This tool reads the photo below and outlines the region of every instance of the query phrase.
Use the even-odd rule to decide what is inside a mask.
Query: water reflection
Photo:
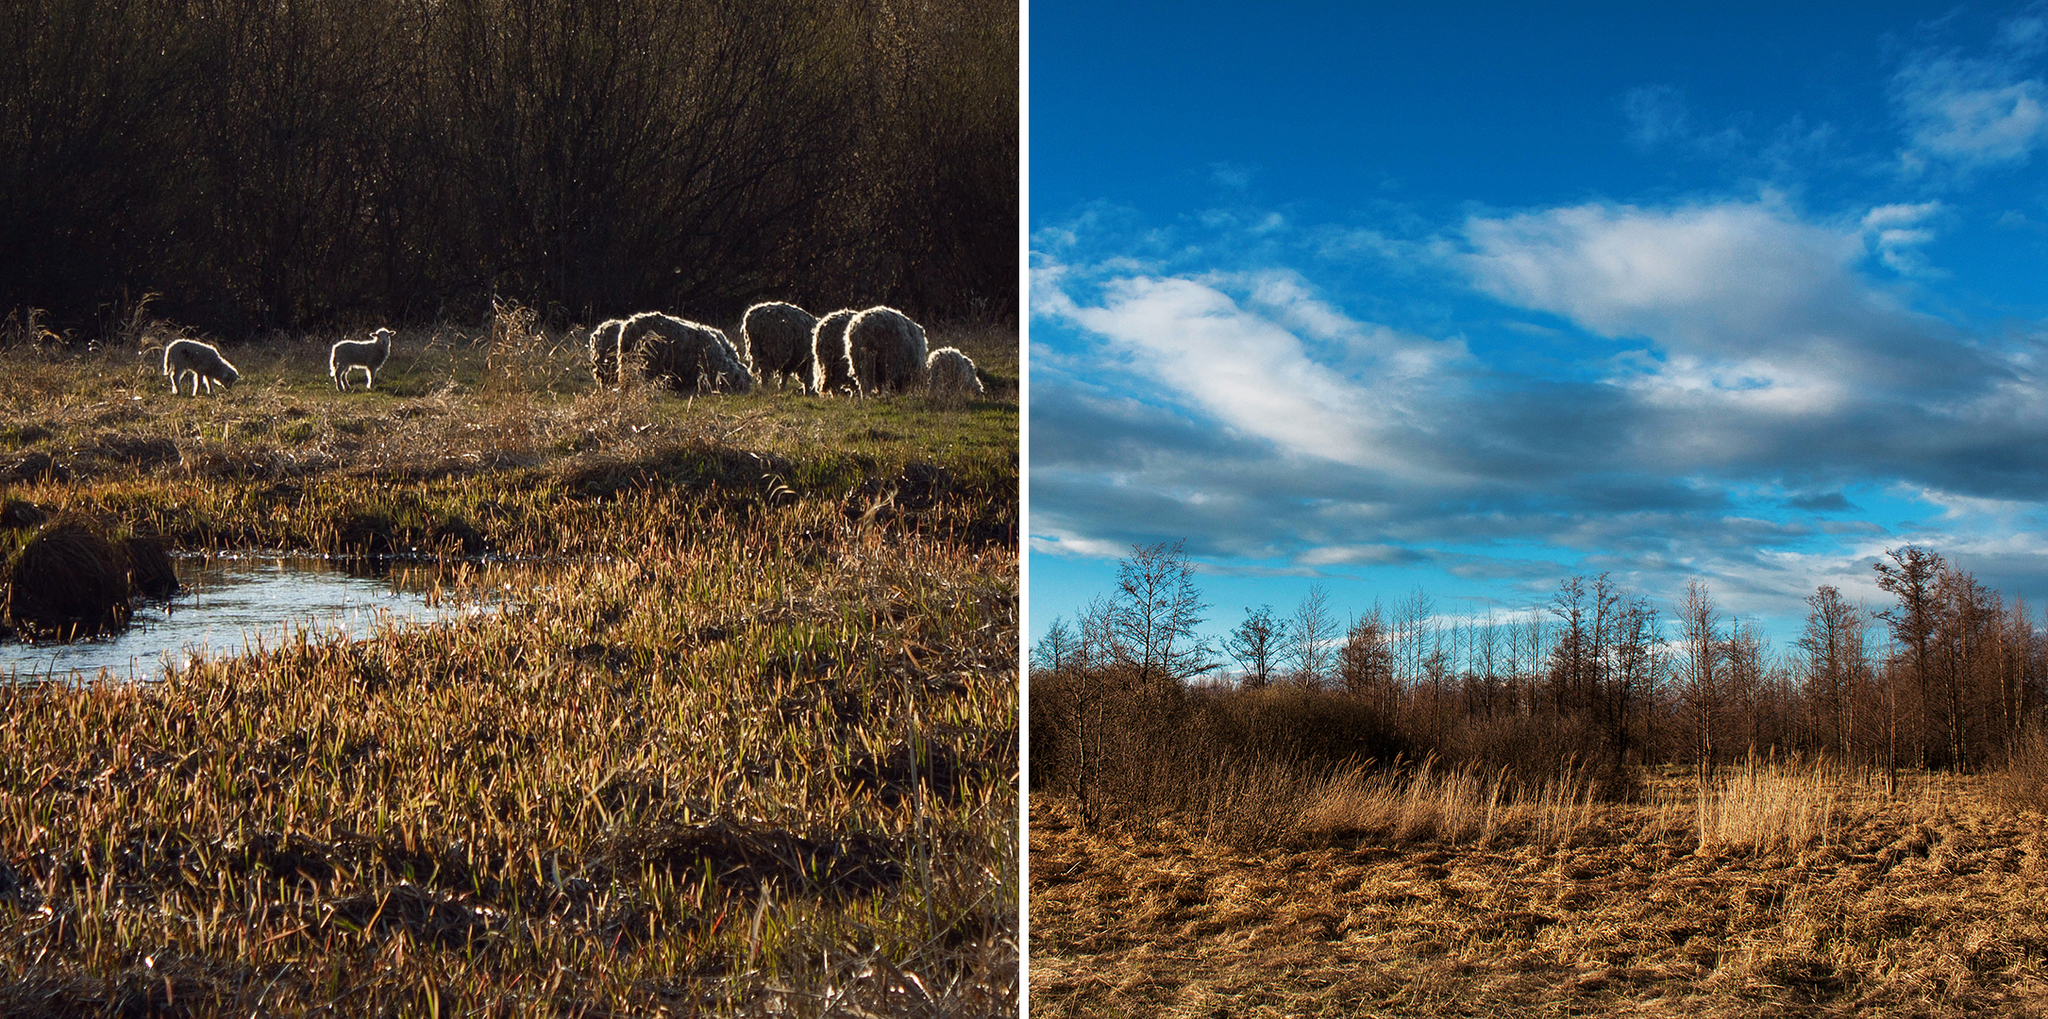
[[[380,621],[428,623],[481,610],[474,603],[442,595],[449,578],[438,566],[382,566],[374,576],[348,571],[335,561],[316,558],[271,556],[176,560],[182,589],[172,601],[140,604],[129,628],[116,636],[61,644],[28,645],[17,641],[0,641],[0,680],[92,678],[104,671],[118,679],[153,680],[194,657],[232,657],[252,648],[258,640],[272,647],[299,630],[357,638],[369,635]]]

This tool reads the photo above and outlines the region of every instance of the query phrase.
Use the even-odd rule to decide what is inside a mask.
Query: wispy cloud
[[[1101,341],[1106,362],[1160,386],[1233,431],[1269,441],[1284,454],[1409,474],[1418,466],[1382,441],[1415,415],[1412,399],[1417,378],[1464,353],[1459,344],[1429,341],[1354,321],[1314,295],[1296,275],[1277,271],[1245,276],[1207,274],[1198,278],[1152,275],[1119,275],[1083,283],[1071,266],[1045,266],[1036,277],[1040,306],[1048,317],[1068,322]],[[1073,283],[1081,283],[1094,294],[1077,298]]]
[[[1911,57],[1892,79],[1891,92],[1902,119],[1908,144],[1899,152],[1900,167],[1912,175],[1941,171],[1963,173],[2027,163],[2034,151],[2048,143],[2048,85],[2034,67],[2048,34],[2040,17],[2030,14],[2003,21],[1990,50],[1978,56],[1953,51],[1921,52]]]

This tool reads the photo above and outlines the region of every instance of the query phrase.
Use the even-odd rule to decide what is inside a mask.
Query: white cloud
[[[1859,238],[1799,222],[1760,203],[1729,203],[1665,210],[1598,204],[1561,208],[1494,219],[1474,217],[1464,227],[1472,249],[1462,262],[1482,291],[1509,303],[1562,315],[1597,333],[1614,338],[1640,335],[1696,354],[1735,357],[1781,348],[1788,328],[1811,329],[1816,306],[1841,299],[1851,286],[1845,267],[1863,252]]]
[[[1932,201],[1918,204],[1891,204],[1875,207],[1862,218],[1862,228],[1875,247],[1882,262],[1903,275],[1924,275],[1934,272],[1917,248],[1932,241],[1936,233],[1920,224],[1945,210],[1941,202]]]
[[[1404,383],[1462,353],[1462,345],[1436,343],[1354,320],[1316,296],[1290,274],[1210,275],[1197,279],[1160,275],[1121,276],[1102,283],[1098,300],[1087,302],[1073,296],[1069,270],[1045,270],[1034,279],[1034,307],[1039,313],[1068,321],[1107,343],[1119,366],[1163,386],[1235,430],[1271,441],[1287,453],[1407,474],[1416,466],[1384,437],[1409,417]],[[1328,343],[1339,347],[1339,356],[1329,357]]]
[[[1900,154],[1901,165],[1910,172],[1920,172],[1937,163],[1964,171],[2023,163],[2048,139],[2048,88],[2039,77],[2022,77],[2017,64],[2002,58],[1978,59],[1950,55],[1920,59],[1900,70],[1893,82],[1894,96],[1904,118],[1909,144]]]
[[[1028,540],[1032,551],[1038,553],[1084,558],[1119,558],[1131,552],[1129,544],[1118,541],[1090,538],[1065,529],[1054,529],[1052,533],[1032,535]]]

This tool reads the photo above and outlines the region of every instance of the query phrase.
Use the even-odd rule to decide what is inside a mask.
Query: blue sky
[[[1031,196],[1031,639],[1109,586],[1131,543],[1181,539],[1199,564],[1213,634],[1261,603],[1286,613],[1318,582],[1340,617],[1425,590],[1445,615],[1512,613],[1545,603],[1564,576],[1602,572],[1669,608],[1699,576],[1726,612],[1760,621],[1784,649],[1822,582],[1879,608],[1870,565],[1887,547],[1927,545],[1997,589],[2048,607],[2048,327],[2048,6],[1887,4],[1580,5],[1107,5],[1033,4]]]

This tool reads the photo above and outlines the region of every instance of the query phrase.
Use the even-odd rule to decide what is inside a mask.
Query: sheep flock
[[[924,329],[904,313],[889,307],[838,310],[819,317],[792,303],[766,300],[747,308],[736,343],[720,329],[655,310],[602,321],[584,337],[591,373],[601,387],[616,388],[639,382],[681,393],[744,393],[772,383],[780,390],[793,382],[807,395],[873,396],[922,392],[953,398],[982,396],[987,392],[973,360],[953,346],[930,349]],[[163,370],[177,394],[185,377],[192,377],[192,394],[237,382],[239,374],[214,345],[183,337],[164,347]],[[362,370],[365,390],[375,389],[375,375],[389,360],[395,333],[379,327],[365,340],[341,340],[330,347],[327,372],[337,391],[346,392],[355,370]]]
[[[819,317],[790,302],[760,302],[747,309],[736,345],[719,329],[652,311],[600,323],[589,331],[587,345],[592,375],[601,386],[624,386],[635,378],[681,392],[747,392],[755,385],[785,387],[792,379],[808,395],[875,396],[890,393],[930,392],[936,395],[979,396],[986,392],[972,359],[954,347],[929,350],[925,330],[901,311],[886,307],[841,310]]]

